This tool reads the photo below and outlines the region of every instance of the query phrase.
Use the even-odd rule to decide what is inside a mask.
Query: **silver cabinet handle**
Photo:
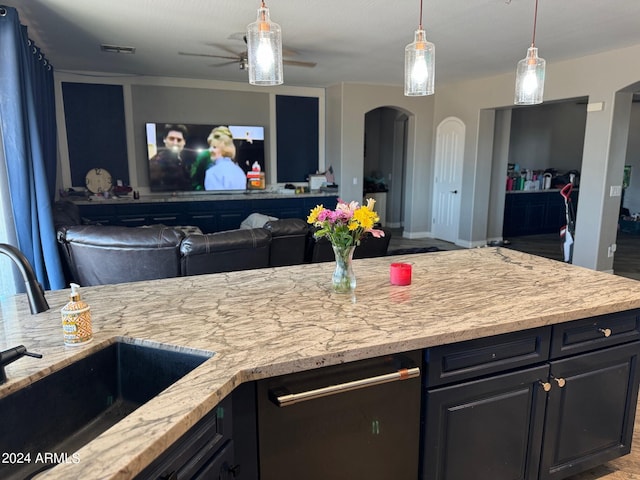
[[[296,403],[358,389],[406,379],[416,378],[420,376],[420,367],[412,367],[414,368],[402,369],[395,372],[329,386],[297,393],[290,393],[274,397],[278,406],[283,407],[292,405]]]

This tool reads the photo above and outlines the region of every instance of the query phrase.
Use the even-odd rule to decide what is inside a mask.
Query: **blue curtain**
[[[0,6],[0,125],[17,242],[16,248],[20,249],[32,266],[39,281],[45,289],[60,289],[66,287],[58,250],[53,220],[52,208],[55,192],[56,160],[57,156],[53,70],[43,54],[28,37],[26,27],[20,24],[18,13],[14,8]]]

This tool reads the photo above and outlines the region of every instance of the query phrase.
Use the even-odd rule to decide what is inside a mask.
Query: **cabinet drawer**
[[[142,472],[136,476],[134,480],[156,480],[174,478],[180,479],[193,478],[205,465],[209,465],[209,460],[219,455],[224,451],[223,446],[228,447],[232,442],[232,401],[230,396],[222,400],[218,406],[203,418],[171,446],[158,458]]]
[[[640,339],[640,310],[633,310],[625,312],[604,315],[553,326],[553,331],[551,351],[551,358],[557,358],[624,343]]]
[[[534,329],[473,340],[431,348],[425,351],[425,365],[427,386],[435,386],[459,381],[546,361],[549,354],[551,327],[542,327]]]

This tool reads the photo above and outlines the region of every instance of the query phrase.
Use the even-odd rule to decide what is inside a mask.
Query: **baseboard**
[[[471,242],[458,239],[455,243],[455,245],[460,246],[466,248],[473,248],[486,247],[487,244],[486,241],[473,241]]]
[[[430,232],[408,232],[404,231],[402,235],[403,238],[414,239],[429,238],[433,238],[433,237]]]

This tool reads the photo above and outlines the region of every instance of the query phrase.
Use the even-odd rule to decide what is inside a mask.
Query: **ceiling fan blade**
[[[314,62],[310,62],[291,60],[286,60],[286,59],[282,61],[284,65],[296,66],[313,68],[318,64]]]
[[[215,43],[209,42],[211,43],[206,43],[205,45],[219,49],[233,55],[240,56],[241,52],[239,52],[235,49],[220,43]]]
[[[234,61],[230,61],[219,63],[209,65],[212,67],[220,67],[234,64],[238,64],[238,60],[232,60]]]
[[[201,57],[214,58],[219,58],[239,61],[241,57],[237,56],[224,56],[212,54],[198,53],[184,52],[180,52],[179,50],[178,55],[191,56]]]

